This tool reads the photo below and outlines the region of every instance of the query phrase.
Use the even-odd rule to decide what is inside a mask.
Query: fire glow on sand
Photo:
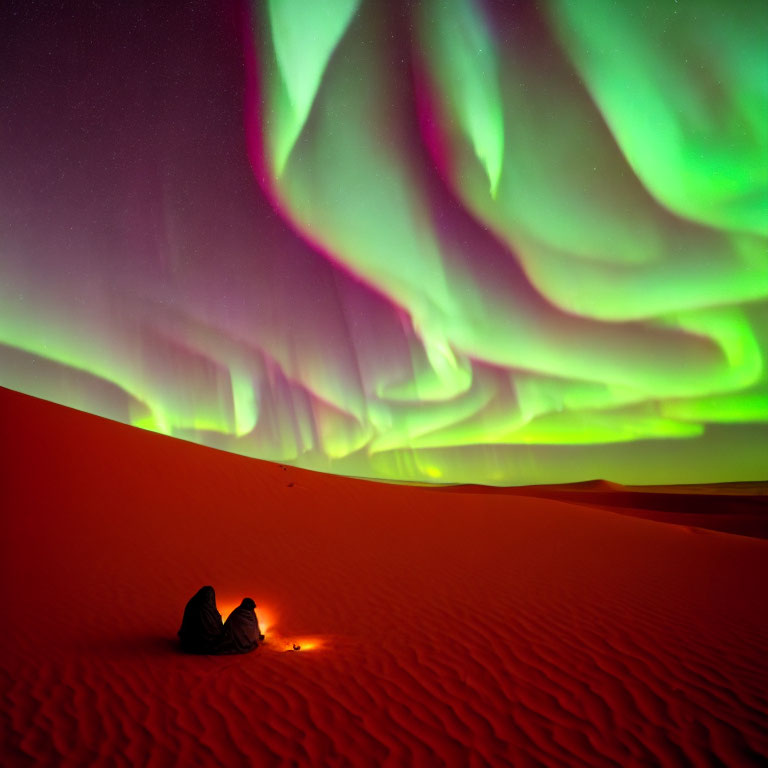
[[[312,637],[303,635],[289,636],[282,633],[278,624],[277,615],[272,606],[265,605],[256,599],[256,614],[261,632],[265,637],[263,648],[270,650],[289,651],[300,648],[301,651],[317,650],[323,647],[326,641],[321,637]],[[230,613],[240,605],[241,600],[232,597],[226,592],[224,597],[218,600],[218,608],[223,620],[226,620]]]

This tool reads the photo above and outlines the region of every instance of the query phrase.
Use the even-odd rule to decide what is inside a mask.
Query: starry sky
[[[402,481],[517,484],[605,478],[626,484],[765,479],[768,468],[768,7],[762,2],[557,0],[536,3],[495,0],[302,0],[68,3],[9,0],[0,13],[0,385],[133,425],[237,453],[329,472]]]

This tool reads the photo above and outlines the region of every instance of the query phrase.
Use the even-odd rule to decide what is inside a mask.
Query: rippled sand
[[[767,758],[768,541],[710,530],[701,525],[717,506],[717,488],[696,490],[704,510],[690,526],[642,519],[651,491],[636,492],[634,508],[624,503],[631,491],[606,483],[545,489],[420,488],[356,481],[255,461],[138,430],[0,389],[0,425],[4,457],[0,474],[3,631],[0,635],[2,765],[349,765],[563,765],[761,765]],[[247,594],[255,598],[267,627],[267,645],[242,657],[187,657],[176,652],[174,638],[187,597],[206,582],[215,585],[222,614]],[[681,507],[652,510],[655,517],[695,515],[690,494],[667,488],[662,496],[678,495]],[[754,486],[748,526],[760,517],[760,486]]]

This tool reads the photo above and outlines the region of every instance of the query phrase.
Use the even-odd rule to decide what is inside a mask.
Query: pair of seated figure
[[[261,634],[255,611],[256,603],[250,598],[245,598],[224,623],[216,605],[215,592],[212,586],[204,586],[189,601],[186,606],[181,627],[178,633],[183,651],[188,653],[217,655],[246,653],[255,649],[266,638]]]

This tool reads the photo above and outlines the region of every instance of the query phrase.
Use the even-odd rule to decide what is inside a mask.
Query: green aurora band
[[[164,187],[154,266],[123,242],[121,255],[104,255],[102,242],[87,227],[77,247],[96,254],[86,268],[65,268],[72,248],[47,254],[59,265],[56,280],[43,276],[20,222],[8,228],[0,284],[0,384],[132,424],[238,453],[338,473],[395,480],[510,484],[575,481],[598,476],[625,483],[727,481],[766,478],[768,457],[768,4],[756,2],[613,3],[606,0],[551,0],[543,4],[432,0],[390,6],[370,0],[270,0],[252,3],[243,34],[247,73],[240,127],[260,193],[229,192],[253,240],[202,238],[172,188]],[[267,234],[264,210],[282,226],[279,246]],[[1,188],[7,200],[15,194],[11,175]]]

